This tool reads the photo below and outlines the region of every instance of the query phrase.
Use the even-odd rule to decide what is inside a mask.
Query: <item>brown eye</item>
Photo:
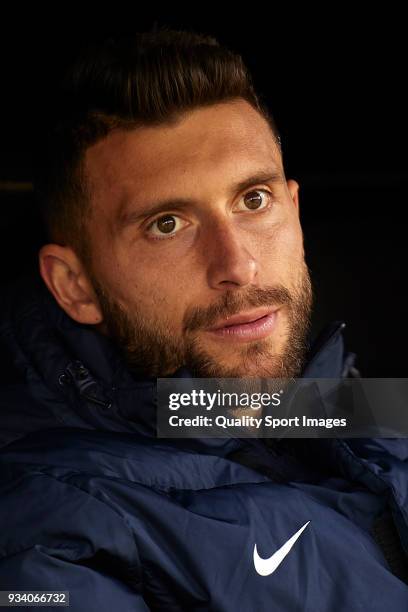
[[[163,233],[169,233],[174,230],[176,224],[173,216],[168,215],[162,217],[156,221],[158,230]]]
[[[249,191],[241,196],[239,201],[239,205],[236,210],[240,212],[250,212],[248,211],[261,212],[271,210],[274,208],[274,200],[273,195],[269,190],[265,189],[254,189]]]
[[[188,225],[178,215],[172,214],[166,214],[156,219],[149,224],[146,229],[146,233],[150,235],[150,237],[157,240],[157,239],[174,238],[179,232],[179,231]]]
[[[251,191],[244,195],[245,205],[251,210],[259,208],[259,206],[262,206],[263,200],[262,196],[260,191]]]

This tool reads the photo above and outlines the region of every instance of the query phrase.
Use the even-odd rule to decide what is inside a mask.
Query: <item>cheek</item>
[[[300,224],[297,221],[281,223],[268,231],[267,229],[262,235],[259,235],[258,250],[261,261],[268,266],[268,264],[279,265],[279,267],[298,267],[299,263],[303,260],[303,236]]]
[[[193,291],[192,285],[191,270],[183,270],[181,266],[175,270],[175,265],[157,258],[151,259],[134,257],[117,266],[117,272],[115,280],[115,291],[125,305],[129,308],[133,307],[139,309],[147,321],[152,322],[156,321],[170,327],[175,331],[178,324],[182,319],[189,300]]]
[[[170,313],[172,321],[183,316],[187,301],[194,292],[194,280],[197,276],[192,273],[192,254],[191,244],[192,238],[185,233],[186,238],[182,240],[169,240],[160,244],[135,244],[130,240],[118,242],[112,240],[99,250],[98,267],[115,297],[127,307],[133,307],[140,304],[148,319],[150,313],[163,316]]]
[[[285,247],[288,258],[295,261],[299,261],[303,259],[303,234],[299,223],[295,223],[292,225],[287,227],[282,238],[283,249]]]

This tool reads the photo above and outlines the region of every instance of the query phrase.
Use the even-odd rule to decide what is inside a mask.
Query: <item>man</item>
[[[285,178],[279,134],[273,120],[257,96],[240,57],[221,47],[212,37],[163,29],[116,41],[112,39],[84,50],[65,75],[51,133],[40,161],[36,187],[51,240],[39,250],[39,276],[27,284],[17,283],[4,299],[1,327],[4,360],[13,366],[2,386],[1,432],[0,585],[6,591],[69,591],[69,604],[73,610],[364,610],[407,609],[408,593],[401,540],[408,542],[406,445],[404,440],[261,440],[234,438],[163,439],[155,436],[156,377],[344,377],[356,374],[353,353],[345,353],[341,322],[332,322],[312,342],[310,335],[312,292],[299,219],[299,184]]]

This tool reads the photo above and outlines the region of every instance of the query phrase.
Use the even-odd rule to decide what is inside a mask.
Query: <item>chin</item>
[[[265,348],[254,348],[250,355],[247,353],[239,357],[232,359],[226,359],[219,362],[219,372],[218,376],[223,377],[248,378],[256,377],[273,378],[281,376],[281,367],[282,361],[280,357],[273,356],[269,353],[265,356]]]

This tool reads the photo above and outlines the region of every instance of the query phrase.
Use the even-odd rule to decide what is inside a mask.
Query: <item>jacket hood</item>
[[[22,277],[9,286],[2,299],[0,310],[0,343],[3,362],[1,376],[3,382],[0,397],[0,447],[33,431],[61,427],[95,429],[138,434],[144,436],[156,436],[156,378],[139,378],[129,371],[114,342],[88,325],[77,323],[66,314],[49,291],[39,274]],[[315,338],[308,338],[308,355],[302,376],[313,378],[336,378],[346,376],[354,364],[355,353],[345,353],[342,332],[345,326],[343,321],[330,322]],[[187,440],[172,440],[172,443],[199,447],[202,452],[227,453],[239,447],[240,438],[196,438]],[[181,367],[171,377],[192,377],[187,368]]]

